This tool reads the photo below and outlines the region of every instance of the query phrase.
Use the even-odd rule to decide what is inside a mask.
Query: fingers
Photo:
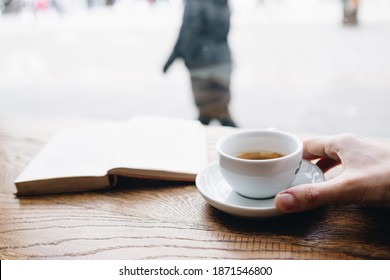
[[[339,191],[342,187],[336,178],[334,180],[313,184],[300,185],[295,187],[290,188],[279,193],[275,198],[275,204],[278,210],[282,212],[298,212],[305,211],[320,207],[326,204],[333,203],[346,203],[346,201],[340,201],[346,196],[340,197]]]
[[[352,203],[362,205],[388,205],[390,194],[389,188],[390,180],[388,176],[390,168],[390,156],[389,147],[352,134],[340,134],[342,135],[312,139],[304,141],[304,157],[307,159],[320,159],[317,163],[321,170],[325,172],[340,163],[344,167],[340,175],[333,179],[328,181],[315,184],[307,184],[296,186],[281,192],[275,197],[275,204],[278,210],[285,212],[297,212],[310,210],[328,204],[348,204]]]
[[[279,193],[275,198],[275,204],[278,210],[284,212],[296,212],[305,211],[320,207],[326,204],[340,200],[339,199],[337,188],[338,182],[336,178],[332,180],[315,184],[310,184],[302,185],[290,188]],[[337,154],[338,148],[333,145],[332,137],[323,137],[321,138],[315,138],[304,141],[304,152],[303,157],[309,160],[320,158],[316,165],[324,172],[341,163]]]
[[[304,145],[304,150],[303,157],[309,160],[315,159],[318,158],[331,158],[332,160],[340,162],[340,159],[338,153],[340,148],[339,146],[334,144],[334,143],[338,143],[340,142],[334,140],[335,136],[330,136],[332,137],[324,137],[305,140],[303,143]]]
[[[340,162],[334,160],[329,158],[322,158],[315,164],[324,172],[322,173],[326,173],[327,171],[340,164]]]

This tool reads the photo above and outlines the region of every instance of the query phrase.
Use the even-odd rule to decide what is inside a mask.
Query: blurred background
[[[171,52],[178,35],[183,14],[183,0],[118,0],[114,1],[92,0],[0,0],[0,117],[42,118],[71,117],[123,120],[137,114],[148,114],[197,119],[197,113],[192,96],[189,75],[182,61],[174,63],[167,74],[162,73],[163,65]],[[370,137],[390,137],[390,0],[360,0],[357,13],[346,14],[344,0],[229,0],[232,13],[229,39],[234,65],[231,81],[231,113],[239,126],[246,128],[260,128],[273,127],[299,133],[329,134],[351,132]]]

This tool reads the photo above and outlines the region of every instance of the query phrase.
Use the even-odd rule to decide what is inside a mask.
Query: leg
[[[219,80],[214,78],[204,79],[196,78],[192,78],[193,91],[195,103],[199,111],[199,119],[202,123],[207,124],[213,119],[219,120],[222,125],[235,126],[234,122],[232,120],[228,109],[228,105],[230,100],[230,94],[229,89],[226,84]]]
[[[343,23],[345,24],[356,25],[358,21],[357,18],[358,11],[359,5],[359,0],[343,0],[343,8],[344,14]]]

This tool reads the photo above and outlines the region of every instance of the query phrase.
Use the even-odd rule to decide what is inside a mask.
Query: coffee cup
[[[289,187],[294,180],[299,171],[302,160],[303,148],[302,141],[294,135],[287,132],[276,130],[257,129],[253,130],[243,130],[232,133],[223,137],[218,141],[216,146],[218,154],[219,166],[222,176],[229,185],[239,194],[248,198],[261,199],[273,197],[279,192]]]

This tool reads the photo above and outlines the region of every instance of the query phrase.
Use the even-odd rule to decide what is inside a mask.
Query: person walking
[[[356,25],[358,22],[358,13],[360,2],[360,0],[342,0],[343,2],[343,23],[346,25]]]
[[[214,119],[218,120],[223,126],[237,126],[233,120],[229,111],[229,104],[231,99],[230,86],[232,67],[231,51],[228,42],[228,35],[230,27],[230,11],[228,0],[185,0],[185,5],[181,28],[174,48],[163,68],[165,74],[171,65],[177,58],[183,59],[186,66],[189,71],[194,101],[199,112],[198,120],[203,124],[207,125]]]

